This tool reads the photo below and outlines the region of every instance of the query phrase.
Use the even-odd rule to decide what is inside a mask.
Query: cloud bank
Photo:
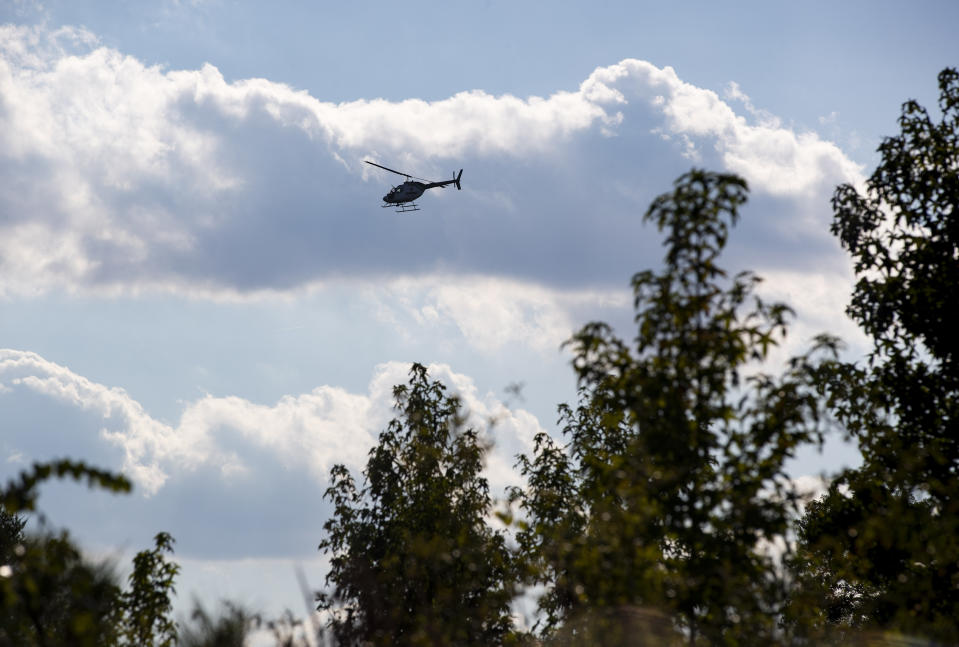
[[[206,396],[186,405],[175,426],[153,418],[122,389],[96,383],[32,352],[0,348],[0,396],[9,407],[23,395],[38,396],[98,421],[100,452],[112,446],[122,452],[122,464],[114,465],[132,478],[144,496],[151,497],[164,487],[171,475],[203,469],[217,473],[225,481],[252,473],[265,454],[275,457],[284,469],[305,471],[319,483],[323,483],[335,462],[361,469],[378,434],[393,416],[392,386],[406,382],[409,363],[389,362],[377,366],[366,394],[353,394],[334,386],[319,386],[309,393],[286,396],[271,405],[257,404],[242,398]],[[439,379],[461,398],[471,424],[484,429],[491,425],[508,457],[530,448],[533,436],[541,429],[534,417],[522,410],[511,410],[491,394],[480,394],[472,380],[444,365],[429,366],[432,379]],[[6,453],[19,461],[48,459],[47,442],[38,443],[14,432],[6,440]],[[110,462],[110,453],[106,452],[97,457]],[[95,447],[98,443],[87,437],[86,442]]]
[[[182,524],[196,536],[210,541],[224,538],[223,523],[242,529],[247,542],[278,548],[249,527],[249,515],[268,518],[282,507],[287,515],[324,505],[321,500],[332,465],[342,462],[359,475],[379,434],[394,415],[392,386],[407,382],[409,363],[389,362],[376,366],[366,393],[352,393],[334,386],[320,386],[307,393],[285,396],[271,404],[256,403],[239,397],[206,397],[184,404],[179,420],[172,424],[155,418],[122,389],[94,382],[32,352],[0,348],[0,413],[6,422],[1,457],[10,468],[66,455],[127,474],[137,487],[133,497],[150,499],[150,517],[167,517],[166,526]],[[429,366],[431,378],[441,380],[451,392],[459,395],[473,425],[495,445],[487,461],[487,475],[495,493],[518,482],[513,466],[517,454],[531,451],[533,436],[543,429],[536,418],[526,410],[508,407],[493,394],[480,392],[471,378],[442,365]],[[301,521],[275,525],[301,534],[316,528]],[[298,552],[313,544],[315,536],[291,543]],[[43,498],[41,508],[51,503]]]
[[[47,29],[4,25],[0,33],[0,294],[25,295],[51,290],[131,294],[149,290],[211,295],[288,291],[346,277],[492,276],[566,288],[621,284],[656,251],[655,235],[639,221],[649,201],[692,165],[741,173],[762,205],[743,228],[744,245],[767,249],[771,240],[787,249],[776,262],[789,267],[835,265],[835,246],[826,232],[828,197],[836,183],[861,181],[861,170],[834,145],[811,133],[798,133],[752,107],[741,89],[720,95],[682,81],[673,70],[631,58],[596,70],[575,89],[526,99],[469,90],[440,101],[368,99],[336,104],[264,78],[227,82],[212,64],[197,70],[165,70],[99,45],[94,35],[77,28]],[[433,190],[421,199],[424,211],[401,215],[378,206],[378,198],[395,178],[361,163],[367,157],[422,176],[441,178],[465,167],[463,192]]]

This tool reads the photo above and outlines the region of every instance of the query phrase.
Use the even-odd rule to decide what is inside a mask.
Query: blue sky
[[[575,396],[572,373],[559,346],[578,325],[608,319],[629,335],[631,273],[660,263],[659,236],[640,219],[649,202],[690,166],[742,173],[753,192],[730,244],[727,265],[765,275],[764,294],[793,304],[798,319],[778,359],[802,349],[812,335],[825,329],[844,336],[853,355],[864,351],[863,339],[842,314],[851,280],[848,261],[828,232],[830,194],[840,182],[860,183],[871,171],[880,137],[894,133],[900,103],[909,98],[934,106],[937,71],[959,60],[959,6],[952,2],[737,3],[734,10],[705,2],[266,3],[173,0],[148,3],[13,0],[0,7],[0,442],[3,478],[31,462],[65,454],[130,474],[136,493],[121,499],[63,484],[44,489],[41,506],[100,556],[138,550],[160,529],[173,533],[184,568],[181,596],[234,597],[273,612],[300,605],[291,564],[301,562],[317,587],[325,571],[316,549],[328,508],[321,499],[330,465],[341,461],[357,468],[390,415],[390,386],[403,380],[410,360],[426,363],[464,398],[478,421],[496,418],[489,478],[498,488],[511,481],[511,461],[540,429],[554,431],[555,406]],[[398,215],[378,203],[395,178],[361,163],[365,158],[438,180],[463,167],[463,191],[432,190],[420,200],[421,211]],[[855,457],[838,448],[824,456],[808,452],[795,464],[796,477],[825,471]],[[505,389],[523,383],[519,401]]]

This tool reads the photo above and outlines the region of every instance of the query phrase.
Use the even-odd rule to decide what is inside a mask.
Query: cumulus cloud
[[[331,466],[339,462],[359,471],[377,437],[392,416],[392,387],[407,380],[408,364],[394,361],[377,366],[366,393],[354,394],[334,386],[321,386],[305,394],[285,396],[269,406],[241,398],[206,396],[186,405],[177,424],[167,424],[154,418],[122,389],[96,383],[32,352],[0,348],[0,406],[12,407],[26,395],[41,396],[37,402],[51,402],[92,417],[100,424],[98,438],[85,438],[86,453],[100,454],[108,447],[119,448],[123,462],[114,466],[130,476],[146,496],[154,496],[171,481],[202,472],[228,486],[236,479],[268,483],[272,475],[264,472],[264,465],[305,475],[315,484],[325,484]],[[541,429],[536,418],[524,410],[510,410],[494,395],[480,393],[471,379],[443,364],[430,367],[431,376],[444,382],[452,392],[460,396],[472,424],[495,433],[496,453],[491,459],[491,480],[499,489],[511,483],[513,456],[530,449],[533,436]],[[13,432],[4,446],[8,458],[39,460],[49,458],[41,448],[17,445],[26,439]],[[59,433],[70,435],[72,424]],[[63,442],[51,443],[62,452]]]
[[[336,104],[264,78],[227,82],[213,64],[197,70],[165,70],[97,44],[94,36],[80,29],[48,29],[0,25],[0,288],[0,294],[27,294],[45,290],[137,292],[145,289],[197,293],[281,291],[344,276],[488,275],[570,286],[621,285],[656,245],[638,218],[650,200],[692,164],[739,172],[776,207],[758,218],[778,234],[781,245],[803,239],[805,259],[835,254],[824,233],[828,194],[838,182],[861,180],[860,169],[833,144],[811,133],[797,133],[752,106],[741,88],[720,95],[682,81],[674,71],[631,58],[596,70],[575,90],[524,99],[470,90],[439,101],[364,99]],[[463,192],[433,190],[423,198],[424,211],[400,216],[376,205],[387,183],[396,179],[361,163],[368,157],[419,175],[441,177],[465,167]],[[444,301],[452,311],[466,306],[449,294]],[[815,262],[784,254],[783,263]]]
[[[838,335],[859,351],[868,348],[868,340],[857,324],[843,313],[850,299],[852,281],[851,272],[812,272],[802,273],[783,270],[770,270],[764,273],[764,281],[759,287],[760,294],[765,298],[785,302],[796,311],[797,318],[795,335],[800,339],[808,340],[811,336],[824,332]]]
[[[126,447],[125,471],[148,492],[154,492],[165,482],[166,474],[159,468],[158,461],[168,456],[166,428],[148,416],[139,404],[131,399],[122,389],[106,387],[75,374],[66,368],[46,360],[34,353],[0,348],[0,374],[2,393],[15,398],[17,388],[40,394],[85,412],[90,412],[113,425],[119,425],[125,429],[131,441]],[[141,460],[148,454],[153,454],[152,460]],[[105,426],[103,435],[108,438],[110,433]],[[23,453],[14,450],[13,454],[23,457]]]
[[[799,196],[815,190],[825,181],[830,189],[838,182],[862,182],[862,170],[859,165],[848,159],[835,144],[820,140],[815,133],[797,133],[785,127],[773,116],[755,108],[747,96],[737,84],[731,83],[727,90],[727,97],[742,102],[752,121],[736,112],[714,92],[682,81],[671,67],[660,69],[647,62],[632,59],[609,67],[597,69],[583,85],[605,97],[623,101],[624,91],[611,88],[626,87],[629,95],[648,100],[659,107],[666,118],[665,133],[699,139],[715,148],[726,169],[744,175],[754,189],[784,196]]]
[[[432,275],[421,277],[401,278],[368,288],[368,298],[378,305],[377,317],[393,325],[399,335],[412,329],[451,344],[463,341],[481,352],[496,352],[513,345],[543,353],[555,353],[560,347],[587,318],[586,311],[593,317],[604,310],[619,310],[631,304],[631,297],[627,289],[589,290],[555,290],[533,283],[482,276],[448,277]]]

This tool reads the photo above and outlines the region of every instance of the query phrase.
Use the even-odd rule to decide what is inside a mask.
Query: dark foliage
[[[812,630],[823,627],[876,627],[950,641],[959,636],[959,389],[959,343],[954,306],[959,278],[959,72],[946,68],[939,77],[941,119],[936,123],[914,100],[903,104],[899,135],[885,139],[879,149],[881,160],[861,196],[852,186],[839,186],[833,200],[835,215],[832,229],[853,258],[858,279],[848,312],[873,340],[873,349],[865,364],[837,364],[824,375],[825,392],[836,417],[862,449],[863,465],[837,477],[825,497],[811,505],[800,527],[801,553],[794,567],[803,585],[793,621]]]
[[[325,525],[327,536],[318,547],[332,557],[327,582],[333,586],[331,594],[321,596],[319,609],[330,613],[330,626],[341,645],[497,645],[510,639],[511,623],[509,613],[513,576],[504,536],[487,525],[492,506],[486,479],[481,475],[486,448],[477,431],[465,425],[457,398],[446,394],[443,384],[430,380],[425,366],[413,364],[408,385],[396,386],[394,395],[399,416],[390,423],[369,455],[362,489],[358,489],[345,465],[336,465],[331,472],[332,483],[325,496],[334,503],[334,515]]]
[[[176,627],[170,618],[173,581],[179,567],[167,561],[164,554],[172,551],[172,538],[164,532],[156,536],[156,549],[140,552],[135,558],[128,591],[122,591],[111,568],[87,562],[66,531],[55,533],[44,530],[35,536],[24,536],[23,531],[25,520],[17,513],[36,510],[37,487],[46,479],[68,477],[116,492],[129,492],[130,484],[126,478],[70,460],[60,460],[49,463],[38,463],[9,482],[0,493],[0,569],[0,645],[15,645],[19,647],[172,647],[176,642]]]
[[[168,533],[162,532],[155,536],[155,549],[140,551],[133,559],[133,571],[129,577],[129,588],[120,595],[119,603],[123,613],[121,624],[121,639],[130,645],[138,645],[142,647],[174,647],[177,643],[177,625],[172,619],[172,597],[175,593],[175,578],[179,571],[179,566],[167,560],[166,554],[172,554],[174,540]]]
[[[764,303],[752,292],[759,279],[748,272],[729,278],[717,261],[746,196],[746,184],[738,177],[694,171],[678,179],[673,192],[657,198],[645,216],[666,233],[664,271],[643,271],[633,278],[638,333],[632,345],[622,342],[605,323],[588,324],[570,342],[581,387],[580,406],[559,408],[567,444],[561,447],[546,435],[539,436],[534,456],[521,458],[520,465],[530,489],[514,492],[528,520],[518,536],[525,553],[533,556],[532,579],[549,587],[541,602],[547,636],[586,612],[597,644],[632,644],[631,632],[618,622],[618,609],[661,609],[677,619],[690,644],[736,644],[780,639],[775,621],[785,599],[786,585],[776,559],[764,548],[787,537],[797,500],[783,466],[801,444],[820,441],[813,356],[793,358],[784,373],[776,378],[757,370],[784,333],[790,311],[785,305]],[[823,336],[813,350],[832,353],[835,341]]]

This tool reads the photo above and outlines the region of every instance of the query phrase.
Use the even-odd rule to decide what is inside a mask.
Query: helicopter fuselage
[[[413,201],[420,197],[429,186],[421,182],[411,181],[407,181],[391,189],[391,191],[383,197],[384,202],[392,204],[399,204]]]
[[[388,194],[383,197],[384,202],[388,204],[395,204],[400,205],[412,202],[421,196],[427,189],[447,186],[453,184],[459,189],[460,187],[460,177],[463,171],[460,171],[460,175],[451,180],[425,183],[423,182],[408,180],[393,188]]]

